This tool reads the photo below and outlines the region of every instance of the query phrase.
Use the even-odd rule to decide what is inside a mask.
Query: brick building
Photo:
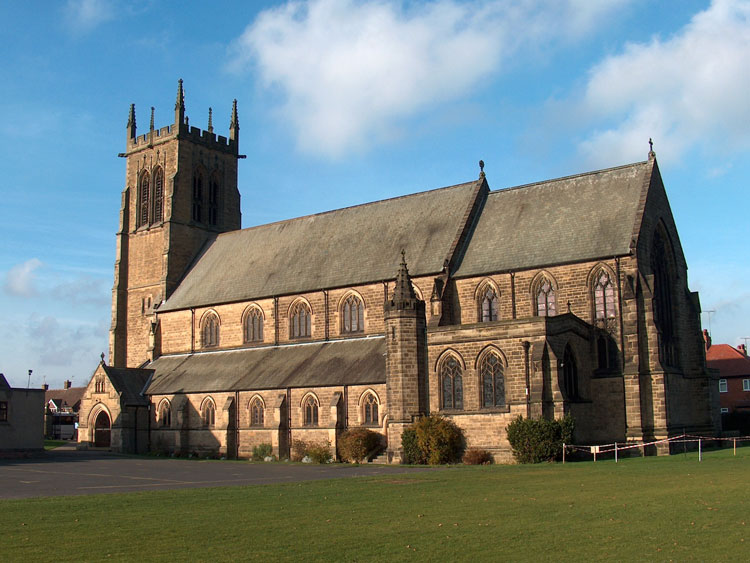
[[[740,345],[736,348],[727,344],[712,344],[708,331],[703,330],[708,368],[718,370],[719,375],[718,384],[721,414],[743,413],[750,417],[750,360],[747,356],[746,345]]]
[[[687,268],[654,153],[644,162],[492,192],[484,172],[467,183],[241,230],[237,173],[239,126],[235,101],[228,138],[214,135],[211,116],[206,131],[188,125],[180,81],[173,125],[155,130],[136,136],[135,109],[131,106],[127,128],[126,173],[117,239],[109,365],[98,368],[142,383],[149,419],[127,418],[136,436],[145,429],[150,449],[247,457],[256,445],[267,442],[283,458],[292,440],[327,441],[335,448],[338,436],[347,428],[363,425],[383,434],[390,462],[400,461],[400,433],[416,416],[437,411],[463,428],[468,445],[485,448],[499,460],[510,459],[504,427],[517,415],[543,417],[575,416],[577,440],[591,443],[659,438],[684,431],[715,432],[718,422],[709,405],[716,400],[716,386],[706,371],[697,294],[688,291]],[[118,396],[104,377],[96,389],[94,375],[81,410],[79,440],[94,443],[95,419]],[[113,438],[112,448],[128,449]]]

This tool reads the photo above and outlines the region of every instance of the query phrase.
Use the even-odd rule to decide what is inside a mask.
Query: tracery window
[[[363,401],[363,419],[365,424],[379,424],[378,402],[373,393],[368,392]]]
[[[244,338],[245,342],[259,342],[263,341],[263,323],[264,321],[262,312],[258,308],[254,308],[248,312],[245,318],[244,329]]]
[[[201,222],[203,213],[203,175],[201,170],[196,170],[193,178],[192,211],[192,220],[196,222]]]
[[[598,275],[594,288],[595,318],[598,319],[615,318],[615,303],[614,286],[607,271],[603,270]]]
[[[344,302],[342,308],[342,332],[347,333],[362,332],[364,329],[364,307],[362,301],[355,295],[350,295]]]
[[[546,277],[538,287],[536,295],[536,308],[538,316],[556,316],[556,300],[555,289]]]
[[[212,312],[207,314],[204,320],[202,331],[202,344],[204,348],[215,347],[219,345],[219,333],[220,325],[218,316]]]
[[[304,420],[304,426],[318,426],[318,414],[319,406],[317,400],[313,395],[309,395],[305,401],[303,406]]]
[[[147,225],[149,222],[150,190],[150,177],[148,171],[144,170],[140,177],[139,184],[140,204],[138,220],[138,226]]]
[[[449,356],[442,364],[440,372],[440,376],[442,396],[442,407],[448,409],[463,409],[463,397],[462,370],[459,361],[453,356]]]
[[[204,402],[202,414],[202,420],[204,427],[213,427],[215,424],[215,406],[213,400],[209,398]]]
[[[98,393],[103,393],[106,391],[105,384],[105,380],[103,376],[98,376],[95,382],[95,392]]]
[[[578,373],[575,358],[569,344],[565,350],[563,358],[563,385],[568,399],[575,399],[579,397]]]
[[[258,426],[262,427],[264,424],[264,411],[263,404],[260,398],[256,397],[251,401],[250,406],[250,426]]]
[[[293,306],[290,312],[290,338],[303,338],[311,336],[311,316],[310,311],[306,303],[300,301]]]
[[[215,173],[211,178],[209,183],[208,202],[208,221],[209,225],[214,226],[218,224],[218,203],[219,181]]]
[[[490,352],[482,358],[479,369],[482,387],[482,406],[486,408],[489,407],[501,407],[505,406],[505,385],[502,360],[498,354],[494,352]]]
[[[658,330],[659,358],[662,363],[667,366],[674,366],[676,357],[675,350],[675,341],[672,296],[672,285],[670,271],[670,262],[666,244],[660,232],[656,230],[651,259],[654,278],[654,321]]]
[[[479,303],[479,318],[481,322],[489,322],[498,320],[498,299],[497,294],[493,287],[488,285],[480,294]]]
[[[154,193],[153,216],[152,223],[159,223],[163,221],[164,193],[164,173],[162,168],[158,167],[154,173]]]
[[[168,401],[164,400],[161,404],[159,410],[159,422],[161,427],[171,427],[171,407]]]

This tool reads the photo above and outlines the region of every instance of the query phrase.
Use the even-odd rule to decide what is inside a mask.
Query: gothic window
[[[364,330],[364,325],[363,321],[364,315],[364,307],[362,301],[355,295],[350,295],[344,302],[342,308],[342,332],[346,333],[361,332]]]
[[[498,321],[498,299],[496,291],[489,285],[484,288],[480,294],[479,303],[479,318],[481,322]]]
[[[139,184],[139,196],[140,198],[139,205],[138,226],[148,225],[149,221],[150,191],[150,177],[148,171],[143,171],[140,177]]]
[[[611,338],[605,334],[600,334],[597,339],[597,367],[601,370],[609,370],[617,368],[617,349]]]
[[[482,406],[486,408],[491,407],[501,407],[505,406],[505,385],[502,360],[496,352],[490,352],[483,357],[481,361],[479,370],[481,379],[482,391]]]
[[[594,291],[595,317],[597,320],[611,318],[615,318],[615,304],[614,287],[607,271],[601,270],[595,282]]]
[[[203,183],[204,181],[202,172],[200,170],[196,170],[193,179],[192,216],[192,220],[196,222],[201,222],[203,214]]]
[[[666,243],[658,230],[655,234],[651,260],[654,277],[654,321],[658,330],[659,358],[663,365],[670,366],[675,366],[675,342],[672,300],[672,286],[669,268],[670,262]]]
[[[6,401],[0,401],[0,422],[7,422],[8,420],[8,402]]]
[[[579,397],[578,378],[577,366],[574,355],[569,345],[567,345],[563,357],[563,387],[568,399],[575,399]]]
[[[154,192],[153,215],[152,223],[159,223],[163,221],[164,193],[164,173],[162,168],[158,167],[154,173]]]
[[[161,427],[171,427],[171,408],[169,402],[165,400],[160,404],[159,411],[159,422]]]
[[[262,427],[264,424],[264,409],[263,404],[260,398],[256,397],[251,401],[249,409],[250,409],[250,425]]]
[[[105,386],[105,380],[103,376],[98,376],[95,382],[95,392],[98,393],[103,393],[106,391]]]
[[[290,312],[290,338],[303,338],[311,336],[311,313],[305,302],[300,301],[293,306]]]
[[[218,212],[219,184],[217,175],[213,174],[209,182],[208,201],[208,221],[209,225],[214,226],[218,224]]]
[[[536,311],[538,316],[556,316],[556,299],[555,290],[550,281],[544,278],[537,288],[536,297]]]
[[[303,405],[304,421],[304,426],[318,426],[318,414],[319,406],[317,400],[313,395],[308,396]]]
[[[375,425],[379,423],[378,402],[373,393],[368,392],[363,401],[363,419],[365,424],[371,425]]]
[[[441,365],[440,375],[442,398],[442,407],[448,409],[463,409],[463,397],[462,370],[458,361],[455,357],[451,356]]]
[[[244,338],[245,342],[259,342],[263,341],[263,324],[264,320],[261,310],[257,308],[253,308],[246,314],[244,325]]]
[[[209,398],[204,403],[201,415],[202,419],[203,426],[209,428],[214,427],[215,423],[215,406],[213,400]]]
[[[204,319],[202,330],[202,345],[204,348],[215,347],[219,345],[219,331],[220,325],[218,316],[211,311]]]

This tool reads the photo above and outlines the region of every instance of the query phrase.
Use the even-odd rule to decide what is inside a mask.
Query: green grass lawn
[[[707,453],[699,464],[696,454],[622,460],[529,466],[450,467],[414,474],[277,485],[0,501],[0,552],[4,561],[77,560],[326,560],[367,561],[536,560],[562,561],[611,560],[745,560],[750,553],[750,509],[747,489],[750,482],[750,448],[743,448],[733,458],[731,449]]]
[[[44,448],[45,450],[49,450],[54,449],[60,446],[71,443],[69,441],[61,440],[57,440],[45,439],[44,442]]]

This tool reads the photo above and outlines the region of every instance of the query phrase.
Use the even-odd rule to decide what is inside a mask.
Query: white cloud
[[[688,24],[675,35],[666,39],[655,37],[647,44],[628,44],[622,53],[606,59],[591,70],[583,102],[584,109],[595,119],[608,120],[608,124],[596,131],[580,144],[580,149],[593,162],[600,164],[644,158],[647,138],[653,137],[660,155],[676,159],[695,146],[713,147],[719,151],[736,151],[750,148],[750,106],[747,102],[747,93],[750,89],[750,3],[746,0],[714,0],[706,10],[696,14]]]
[[[405,118],[468,95],[522,49],[536,51],[554,41],[577,39],[625,0],[607,3],[569,0],[551,5],[541,0],[460,2],[444,0],[413,4],[395,0],[312,0],[305,2],[292,2],[262,12],[233,45],[234,55],[229,68],[239,71],[254,64],[265,87],[274,88],[280,95],[280,114],[290,121],[302,150],[334,156],[369,146],[398,134],[398,126]]]
[[[35,273],[38,268],[42,266],[42,262],[35,258],[33,258],[13,267],[7,273],[4,287],[7,293],[15,296],[30,297],[37,294],[37,290],[35,286],[36,275]]]
[[[43,316],[32,314],[29,319],[27,329],[32,359],[40,366],[52,367],[71,366],[83,359],[87,359],[93,366],[107,341],[107,327],[101,323],[90,324],[73,321],[61,322],[58,318],[49,315]]]
[[[84,33],[91,30],[114,17],[114,5],[112,1],[104,0],[68,0],[64,9],[65,19],[74,31]]]

